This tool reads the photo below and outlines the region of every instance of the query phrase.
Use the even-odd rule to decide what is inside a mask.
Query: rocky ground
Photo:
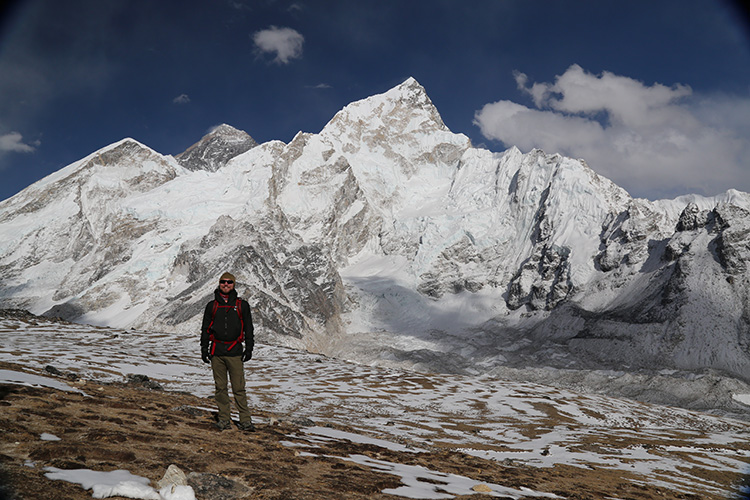
[[[641,483],[636,476],[620,470],[559,465],[547,469],[475,458],[454,450],[437,447],[418,452],[341,439],[310,440],[303,430],[312,423],[294,420],[294,416],[256,412],[257,432],[247,434],[235,428],[222,432],[214,428],[213,400],[184,393],[164,391],[146,378],[131,378],[117,384],[78,379],[72,374],[47,374],[81,389],[83,393],[40,387],[0,384],[0,437],[3,488],[1,499],[89,499],[92,493],[75,484],[47,479],[43,468],[110,470],[124,469],[157,482],[172,463],[187,473],[198,500],[235,499],[391,499],[402,498],[382,491],[400,487],[402,478],[350,460],[355,455],[375,460],[417,466],[434,471],[462,476],[475,482],[474,494],[451,497],[476,499],[491,498],[482,491],[485,484],[501,485],[523,491],[554,494],[567,499],[673,499],[718,500],[724,496],[685,494]],[[729,473],[719,480],[726,484],[741,483],[744,478]],[[0,369],[27,371],[22,366],[1,362]],[[57,440],[39,439],[45,433],[61,438]],[[537,498],[520,495],[505,498]]]

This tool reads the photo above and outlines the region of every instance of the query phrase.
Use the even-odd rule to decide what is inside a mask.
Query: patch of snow
[[[75,392],[86,395],[82,390],[72,387],[65,383],[48,377],[22,372],[4,369],[0,369],[0,382],[9,384],[13,384],[29,386],[46,387],[67,392]]]
[[[361,434],[352,433],[325,427],[316,426],[312,427],[301,428],[301,431],[314,437],[324,437],[339,441],[343,440],[347,440],[355,443],[376,445],[382,448],[394,451],[418,453],[426,452],[426,450],[406,446],[386,440],[368,437]]]
[[[85,489],[92,489],[92,498],[126,497],[125,498],[148,500],[195,500],[194,490],[189,486],[172,485],[166,486],[158,491],[149,485],[150,480],[132,474],[128,471],[122,470],[103,472],[86,469],[79,469],[65,470],[52,467],[45,467],[45,477],[52,480],[61,480],[80,485]]]
[[[469,495],[478,493],[483,490],[474,489],[480,485],[484,485],[490,490],[486,492],[491,496],[501,496],[505,498],[562,498],[555,494],[539,492],[523,487],[517,489],[490,483],[484,483],[459,475],[433,471],[421,466],[407,465],[376,459],[363,455],[351,455],[343,459],[369,467],[378,472],[399,476],[403,485],[397,488],[384,489],[382,493],[415,499],[451,499],[458,495]]]

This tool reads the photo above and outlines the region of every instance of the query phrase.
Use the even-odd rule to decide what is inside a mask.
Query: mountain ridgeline
[[[449,131],[420,83],[410,78],[392,90],[345,106],[318,134],[300,132],[287,144],[277,140],[258,145],[249,135],[223,124],[179,156],[163,155],[130,138],[108,146],[34,184],[0,204],[0,305],[85,323],[173,332],[189,339],[197,336],[201,314],[221,273],[229,269],[237,276],[239,292],[251,302],[259,340],[370,362],[404,363],[429,369],[477,373],[497,367],[543,366],[570,369],[715,371],[750,382],[750,195],[734,190],[713,198],[690,196],[653,202],[634,198],[581,161],[537,150],[524,154],[515,148],[499,153],[473,147],[466,136]]]

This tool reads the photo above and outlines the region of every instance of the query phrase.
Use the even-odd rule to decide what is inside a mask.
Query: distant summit
[[[175,157],[181,166],[189,170],[204,170],[215,172],[225,165],[230,159],[249,150],[258,144],[250,135],[227,124],[221,124],[215,128],[186,150]]]

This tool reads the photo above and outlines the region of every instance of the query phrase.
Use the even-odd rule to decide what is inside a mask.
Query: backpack
[[[231,344],[227,349],[227,351],[231,351],[236,344],[244,341],[244,321],[242,315],[241,305],[242,299],[238,297],[235,306],[229,305],[219,305],[219,301],[215,300],[213,305],[211,321],[207,329],[209,334],[209,340],[211,343],[211,350],[210,354],[214,356],[216,342],[220,342],[226,344]],[[220,307],[225,309],[234,307],[238,314],[241,326],[240,336],[235,341],[223,341],[217,340],[211,332],[211,328],[215,319],[216,312]]]

